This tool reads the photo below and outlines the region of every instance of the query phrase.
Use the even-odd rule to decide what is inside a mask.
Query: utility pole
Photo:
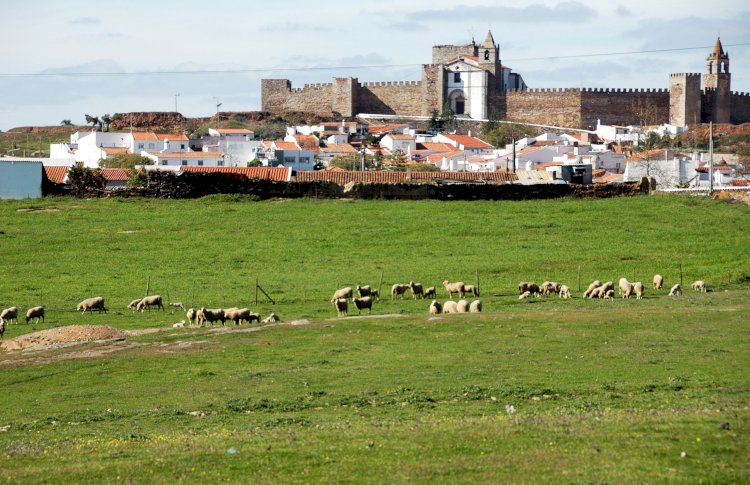
[[[713,196],[714,189],[713,176],[713,170],[714,166],[713,161],[713,124],[711,121],[709,124],[709,195]]]
[[[176,93],[174,96],[175,108],[175,113],[179,112],[178,111],[177,100],[178,99],[176,98],[180,96],[180,93]]]

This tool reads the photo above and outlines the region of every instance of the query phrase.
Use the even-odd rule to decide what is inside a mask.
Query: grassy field
[[[194,201],[44,199],[0,202],[0,245],[6,275],[0,280],[0,306],[47,306],[46,323],[9,325],[4,338],[61,325],[104,324],[123,329],[167,328],[123,340],[0,355],[0,481],[13,482],[320,482],[557,482],[568,483],[677,482],[742,483],[750,480],[750,326],[749,322],[750,208],[702,198],[656,197],[515,202],[252,201],[239,197],[216,196]],[[328,299],[339,285],[384,284],[413,280],[438,287],[443,279],[473,282],[479,272],[485,313],[428,319],[426,301],[384,299],[370,317],[338,319]],[[624,277],[649,283],[654,273],[664,274],[668,286],[681,279],[705,279],[711,292],[672,298],[648,289],[644,300],[606,302],[547,298],[518,302],[514,289],[519,280],[559,280],[576,289],[592,280]],[[199,307],[247,306],[262,313],[277,312],[285,322],[277,326],[172,330],[171,325],[185,316],[162,311],[135,315],[124,307],[144,292],[148,280],[152,291]],[[92,295],[105,296],[108,314],[75,314],[75,303]],[[255,279],[277,302],[255,302]]]

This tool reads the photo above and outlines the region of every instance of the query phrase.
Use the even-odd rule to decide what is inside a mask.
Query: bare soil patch
[[[20,208],[16,210],[18,211],[16,212],[34,212],[43,213],[56,212],[60,212],[60,209],[56,208]]]
[[[7,341],[1,342],[0,347],[4,350],[21,350],[31,348],[35,348],[50,347],[56,345],[77,342],[84,342],[113,339],[118,338],[123,338],[128,334],[124,331],[108,326],[84,325],[69,325],[26,334]]]

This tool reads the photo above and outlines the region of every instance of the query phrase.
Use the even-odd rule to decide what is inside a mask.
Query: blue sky
[[[0,54],[0,130],[29,125],[55,125],[65,118],[83,124],[84,115],[134,111],[172,111],[176,108],[186,116],[210,116],[220,101],[224,112],[260,110],[260,78],[287,78],[300,88],[304,83],[329,82],[332,77],[356,76],[362,81],[420,80],[420,66],[431,61],[431,45],[482,41],[490,28],[501,50],[502,62],[521,74],[530,87],[559,87],[666,88],[670,72],[703,72],[710,47],[691,51],[688,47],[713,46],[718,34],[729,52],[733,91],[750,91],[750,8],[745,0],[660,2],[633,0],[627,2],[519,0],[513,2],[444,0],[310,1],[288,0],[283,2],[220,0],[212,2],[187,0],[107,2],[34,0],[23,2],[2,2],[3,33]],[[685,48],[677,51],[634,54],[613,53]],[[193,72],[232,70],[243,72]]]

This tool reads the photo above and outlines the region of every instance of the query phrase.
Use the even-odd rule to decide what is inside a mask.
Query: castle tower
[[[704,115],[711,121],[718,123],[729,123],[730,119],[731,75],[729,71],[729,59],[728,52],[723,52],[723,47],[718,37],[714,49],[707,59],[706,72],[703,76],[703,87],[705,98],[704,103]]]
[[[501,82],[502,84],[501,65],[499,55],[499,46],[495,42],[491,31],[488,32],[482,45],[478,47],[477,56],[482,67],[495,77],[498,83],[497,88],[502,90]]]
[[[701,115],[701,95],[700,74],[696,73],[679,73],[677,74],[670,74],[669,82],[670,104],[669,120],[670,124],[681,127],[688,126],[695,126],[700,124],[702,120]]]

